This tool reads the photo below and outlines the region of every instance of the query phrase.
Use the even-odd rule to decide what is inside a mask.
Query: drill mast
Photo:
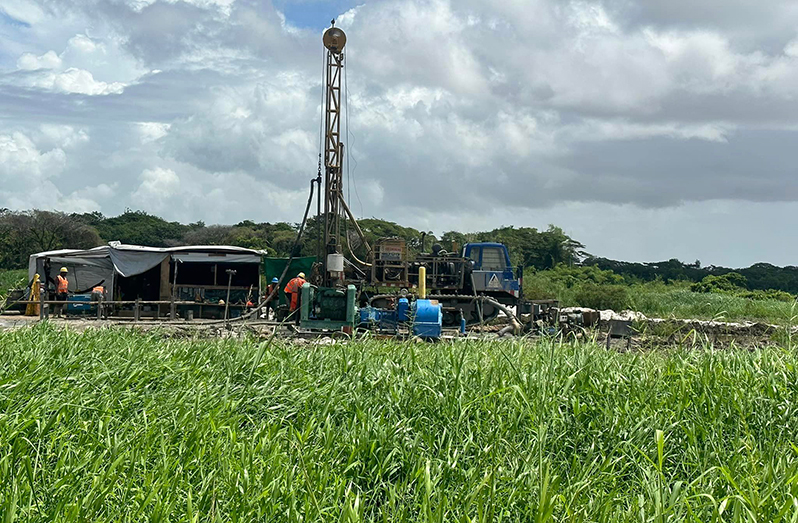
[[[320,253],[323,266],[322,285],[330,287],[331,279],[330,255],[343,255],[339,244],[341,227],[341,208],[340,203],[343,199],[342,186],[343,145],[340,134],[342,108],[341,99],[341,82],[344,64],[343,48],[346,42],[345,32],[335,27],[333,20],[331,28],[324,32],[323,42],[327,50],[326,68],[325,129],[324,163],[325,167],[324,225],[324,240],[325,252]]]
[[[324,164],[325,169],[324,214],[324,252],[320,253],[322,268],[322,286],[331,287],[336,283],[342,283],[344,279],[343,256],[341,241],[341,220],[350,220],[369,254],[371,249],[344,199],[342,171],[344,145],[341,140],[342,90],[341,86],[344,67],[344,56],[343,49],[346,43],[346,35],[342,29],[335,27],[334,19],[330,28],[326,30],[323,36],[323,44],[327,50],[326,61]]]

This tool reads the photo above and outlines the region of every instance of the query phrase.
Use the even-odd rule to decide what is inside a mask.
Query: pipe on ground
[[[520,320],[516,316],[514,312],[508,307],[489,297],[482,296],[478,298],[482,301],[490,304],[497,308],[506,314],[510,320],[510,325],[500,330],[498,335],[502,336],[511,331],[516,335],[521,333],[522,328]]]
[[[499,337],[502,337],[510,333],[516,334],[512,331],[514,331],[516,327],[514,325],[510,324],[511,325],[508,325],[503,328],[497,333]]]

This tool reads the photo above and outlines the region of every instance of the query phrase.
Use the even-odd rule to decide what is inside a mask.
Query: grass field
[[[692,292],[684,286],[657,284],[631,285],[629,294],[632,308],[652,317],[666,318],[670,317],[683,318],[715,319],[725,321],[754,320],[771,322],[776,324],[795,323],[794,317],[798,312],[795,302],[787,302],[771,299],[753,300],[748,298],[718,293],[700,293]]]
[[[650,317],[671,318],[717,319],[723,321],[739,321],[743,320],[762,321],[778,324],[784,324],[791,321],[798,311],[795,307],[795,302],[787,302],[774,299],[754,299],[728,294],[690,292],[690,282],[678,282],[667,284],[660,282],[649,282],[629,285],[620,285],[628,298],[625,303],[615,309],[627,308],[641,312]],[[582,281],[564,281],[556,271],[542,271],[524,277],[525,291],[529,297],[537,299],[548,298],[558,299],[563,306],[585,306],[580,300],[580,286]]]
[[[798,512],[798,358],[793,346],[756,351],[715,351],[710,347],[651,353],[612,353],[594,345],[526,341],[411,344],[369,340],[337,345],[267,345],[254,340],[177,340],[119,330],[68,332],[43,324],[28,330],[0,333],[0,506],[6,521],[422,521],[795,521]]]

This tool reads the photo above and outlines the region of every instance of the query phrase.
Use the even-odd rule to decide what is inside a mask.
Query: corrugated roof
[[[125,244],[117,241],[113,241],[106,245],[84,250],[76,249],[65,249],[36,253],[31,255],[31,258],[35,258],[61,256],[71,256],[90,255],[95,256],[111,249],[123,251],[132,251],[156,253],[194,252],[205,253],[226,253],[247,254],[265,256],[268,251],[250,249],[236,246],[218,245],[198,245],[169,247],[165,248]]]

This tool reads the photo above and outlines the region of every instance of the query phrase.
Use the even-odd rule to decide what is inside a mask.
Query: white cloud
[[[167,123],[157,122],[137,122],[135,125],[136,129],[140,136],[141,142],[145,144],[159,140],[167,135],[171,126]]]
[[[728,137],[735,131],[736,126],[722,122],[699,124],[685,124],[670,122],[650,124],[639,123],[621,119],[612,121],[593,119],[587,119],[575,126],[565,126],[561,128],[562,136],[575,141],[589,141],[596,142],[612,140],[640,140],[658,137],[665,137],[675,139],[698,139],[713,142],[728,143]]]
[[[348,10],[342,14],[336,17],[336,25],[343,29],[347,29],[352,26],[354,22],[358,12],[365,4],[360,4]]]
[[[65,163],[65,152],[58,147],[46,152],[40,151],[32,140],[20,131],[9,134],[0,135],[0,174],[3,178],[4,186],[13,185],[24,187],[29,182],[34,182],[56,176],[62,171]]]
[[[30,137],[21,132],[0,135],[0,206],[11,207],[51,207],[60,195],[50,180],[61,175],[66,164],[66,154],[60,147],[45,151],[40,150]]]
[[[107,201],[115,196],[116,192],[116,184],[110,185],[102,183],[96,186],[82,188],[75,191],[66,196],[59,198],[56,205],[59,210],[70,213],[87,213],[95,211],[101,208]]]
[[[52,50],[40,56],[37,56],[31,53],[25,53],[21,55],[17,62],[17,67],[21,70],[32,71],[42,69],[55,69],[60,67],[62,63],[61,58]]]
[[[77,129],[70,125],[56,124],[42,124],[39,129],[39,142],[53,145],[65,150],[76,148],[89,142],[91,138],[85,129]]]
[[[140,177],[141,183],[132,196],[133,201],[145,208],[159,211],[163,210],[163,206],[169,199],[177,194],[180,189],[181,183],[180,177],[171,169],[157,167],[152,169],[146,169],[142,172]]]
[[[104,51],[104,46],[84,34],[79,34],[69,39],[67,52],[70,48],[82,53],[92,53],[98,50]]]
[[[24,86],[71,94],[95,95],[121,94],[126,86],[140,78],[146,71],[120,49],[124,40],[109,34],[108,43],[90,37],[86,34],[80,33],[68,39],[65,50],[59,54],[52,50],[38,56],[29,52],[24,53],[17,59],[17,69],[26,73],[8,79],[13,83],[17,83]],[[100,78],[95,78],[95,74],[105,77],[117,79],[122,81],[106,81]]]
[[[781,1],[759,11],[739,1],[723,6],[683,1],[631,4],[623,0],[502,0],[380,0],[358,4],[344,5],[337,25],[346,29],[349,119],[343,125],[357,210],[432,230],[447,222],[454,228],[487,229],[503,224],[586,223],[573,229],[580,240],[602,246],[610,228],[593,228],[606,212],[620,229],[625,219],[651,224],[652,242],[674,243],[667,224],[689,229],[687,215],[698,222],[718,208],[715,201],[746,199],[756,203],[734,206],[752,213],[758,204],[798,201],[793,144],[798,123],[795,86],[798,81],[798,10]],[[0,36],[12,61],[0,75],[0,109],[8,126],[3,139],[14,143],[13,165],[49,174],[33,178],[50,204],[84,210],[95,204],[108,214],[135,205],[171,219],[231,222],[242,219],[296,221],[304,206],[308,180],[317,170],[322,29],[303,29],[268,3],[255,0],[130,0],[112,3],[0,1],[0,9],[32,26]],[[27,192],[12,188],[0,205],[28,205]],[[629,252],[662,252],[638,238]]]
[[[18,20],[27,24],[32,24],[39,23],[47,17],[44,10],[39,7],[35,1],[27,0],[0,0],[0,11],[5,13],[14,20]]]
[[[96,95],[119,94],[124,90],[125,84],[118,82],[108,83],[95,80],[93,76],[89,71],[74,68],[70,68],[61,73],[47,76],[36,82],[36,86],[52,89],[66,93],[73,93],[89,95]]]

